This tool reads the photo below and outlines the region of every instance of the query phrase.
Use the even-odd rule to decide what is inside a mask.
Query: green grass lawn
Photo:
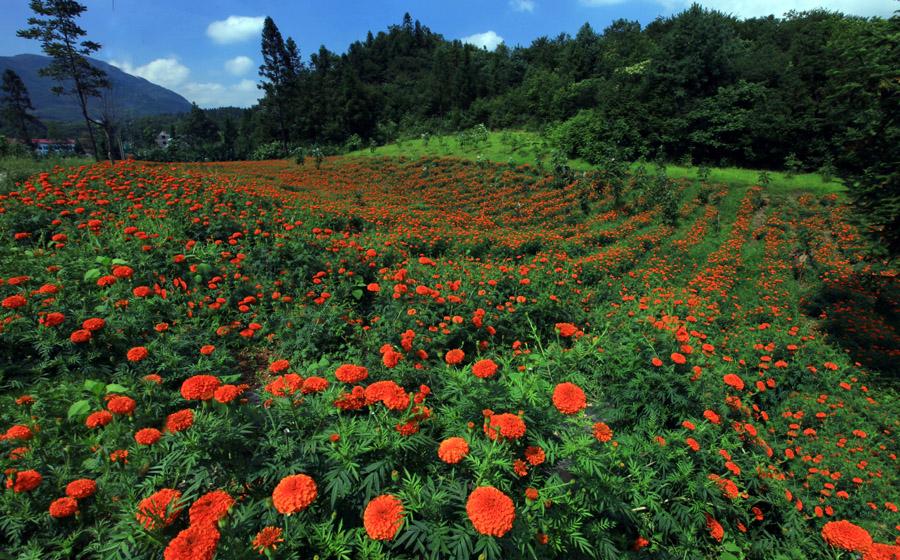
[[[41,172],[49,171],[55,166],[68,167],[93,164],[93,159],[81,157],[67,157],[49,156],[40,158],[30,157],[6,157],[0,158],[0,189],[4,192],[12,190],[16,183],[25,180],[29,177]]]
[[[415,159],[426,157],[455,157],[469,159],[482,158],[494,162],[535,165],[539,154],[545,165],[549,159],[552,147],[536,133],[524,131],[501,131],[490,133],[488,140],[477,147],[461,147],[455,135],[435,136],[428,139],[411,139],[378,147],[374,150],[366,149],[353,152],[349,155],[366,156],[404,157]],[[781,172],[769,171],[770,181],[768,189],[774,192],[809,191],[820,195],[845,192],[845,187],[837,181],[826,181],[818,174],[812,173],[800,174],[790,177]],[[743,186],[757,184],[760,170],[727,167],[710,169],[710,181]],[[671,178],[696,178],[698,170],[696,166],[667,165],[667,172]],[[595,167],[582,160],[571,160],[570,165],[577,170],[587,170]]]

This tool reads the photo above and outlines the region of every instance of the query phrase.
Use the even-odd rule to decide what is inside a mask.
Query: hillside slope
[[[139,77],[128,74],[110,64],[94,59],[90,59],[91,63],[106,72],[112,85],[112,93],[117,112],[122,117],[138,117],[152,115],[181,113],[190,110],[190,102],[179,94]],[[20,55],[0,57],[0,74],[8,68],[15,71],[23,80],[29,92],[37,117],[43,120],[74,121],[82,119],[76,99],[71,96],[57,96],[50,89],[57,84],[53,80],[39,75],[39,70],[49,64],[49,57],[27,54]],[[96,110],[101,108],[100,100],[92,99],[90,106]]]

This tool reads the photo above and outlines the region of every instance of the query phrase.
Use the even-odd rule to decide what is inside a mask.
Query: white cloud
[[[254,65],[254,63],[252,59],[246,56],[238,56],[225,62],[225,68],[231,75],[239,76],[248,72]]]
[[[706,0],[699,3],[705,7],[711,8],[740,17],[752,17],[774,15],[779,17],[792,10],[805,11],[820,8],[861,16],[880,16],[889,17],[896,8],[896,4],[888,0],[736,0]],[[685,7],[689,6],[690,2],[684,2]]]
[[[821,8],[853,15],[890,17],[896,8],[890,0],[699,0],[699,4],[706,8],[713,9],[739,17],[746,18],[773,15],[780,17],[789,11],[805,11]],[[670,12],[680,11],[690,6],[694,0],[649,0]],[[589,7],[605,7],[624,3],[628,0],[578,0],[581,5]]]
[[[230,16],[224,20],[213,21],[208,27],[206,33],[215,42],[221,44],[225,44],[238,42],[260,36],[264,24],[265,16],[256,17],[246,16]]]
[[[515,11],[522,12],[528,12],[530,13],[534,11],[536,4],[535,0],[509,0],[509,4],[511,8]]]
[[[461,39],[463,43],[466,43],[474,45],[480,48],[486,48],[489,50],[494,50],[497,46],[503,42],[503,38],[494,31],[490,30],[486,32],[474,34]]]
[[[224,84],[212,82],[199,83],[193,82],[185,84],[179,92],[187,98],[204,108],[209,108],[229,106],[248,107],[256,103],[262,94],[254,80],[245,79],[235,84]]]
[[[129,74],[141,77],[155,84],[171,89],[176,88],[187,80],[190,75],[190,69],[179,62],[177,58],[173,57],[159,58],[141,66],[135,66],[128,62],[109,61],[110,64],[119,68]]]
[[[136,66],[129,62],[109,61],[110,64],[119,68],[127,73],[144,78],[151,82],[172,90],[202,107],[207,108],[229,106],[250,107],[262,96],[254,80],[245,79],[233,84],[214,82],[205,82],[187,81],[192,72],[174,57],[169,57],[154,60],[142,66]],[[226,66],[238,59],[247,59],[237,63],[237,66],[254,63],[247,57],[238,57],[229,61]]]

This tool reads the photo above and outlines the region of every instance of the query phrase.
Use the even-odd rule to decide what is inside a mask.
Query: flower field
[[[676,187],[677,215],[669,218],[643,194],[626,191],[624,200],[582,180],[561,188],[529,168],[441,159],[330,158],[318,169],[283,161],[175,165],[134,162],[53,169],[0,193],[0,460],[0,559],[112,558],[483,559],[549,558],[900,559],[900,464],[897,459],[900,404],[890,380],[900,356],[899,293],[893,271],[864,260],[868,247],[838,197],[680,180]]]

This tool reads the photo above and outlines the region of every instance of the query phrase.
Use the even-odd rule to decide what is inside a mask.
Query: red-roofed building
[[[52,154],[67,155],[75,154],[76,141],[72,139],[56,140],[58,139],[32,139],[31,142],[36,155],[44,156]]]

